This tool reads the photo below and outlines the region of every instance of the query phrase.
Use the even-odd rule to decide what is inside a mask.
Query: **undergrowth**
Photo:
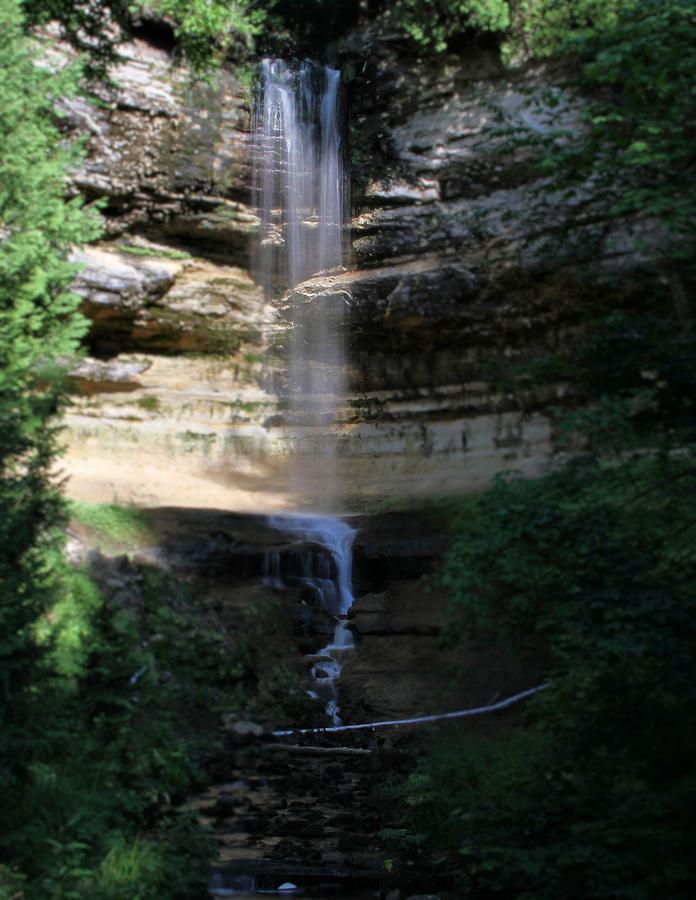
[[[690,811],[696,794],[693,760],[696,753],[696,628],[692,610],[696,573],[694,545],[696,474],[693,457],[685,452],[639,454],[610,465],[593,458],[580,459],[536,481],[506,476],[467,507],[455,521],[452,547],[440,580],[451,590],[453,616],[444,640],[454,644],[463,633],[483,647],[495,645],[542,661],[549,688],[526,704],[526,728],[494,738],[457,737],[424,756],[400,792],[411,812],[408,833],[426,834],[463,895],[557,899],[687,897],[696,891],[690,849],[696,836]]]
[[[0,899],[29,900],[47,897],[99,900],[147,900],[201,897],[205,890],[207,860],[212,851],[189,814],[180,808],[181,801],[206,781],[205,760],[222,749],[219,714],[232,711],[294,716],[297,703],[292,674],[263,655],[272,622],[278,615],[270,600],[248,611],[236,630],[227,626],[201,603],[196,591],[161,568],[96,555],[86,569],[72,569],[57,561],[54,602],[35,627],[34,639],[42,655],[25,732],[27,757],[0,774],[3,808],[0,830]]]
[[[69,508],[72,518],[87,528],[96,542],[108,551],[122,547],[131,549],[152,542],[152,535],[144,512],[135,506],[118,504],[96,504],[71,500]]]

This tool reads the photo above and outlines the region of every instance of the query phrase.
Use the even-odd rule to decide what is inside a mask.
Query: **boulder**
[[[366,594],[355,601],[348,614],[352,630],[357,636],[416,635],[437,636],[447,620],[447,594],[442,588],[432,588],[426,592],[421,581],[403,581],[391,584],[386,592],[375,594]]]
[[[537,661],[493,648],[478,649],[463,637],[454,647],[445,647],[438,639],[438,632],[452,615],[448,611],[447,594],[441,589],[428,588],[422,581],[396,582],[387,591],[359,598],[351,611],[351,622],[357,635],[356,648],[344,657],[339,688],[339,705],[347,720],[353,722],[397,720],[458,710],[489,704],[523,690],[537,683]],[[506,715],[512,722],[519,713],[514,706]],[[499,717],[491,716],[494,725]]]
[[[253,722],[244,720],[232,721],[227,720],[223,724],[223,729],[227,735],[237,739],[246,740],[264,737],[265,731],[263,726]]]

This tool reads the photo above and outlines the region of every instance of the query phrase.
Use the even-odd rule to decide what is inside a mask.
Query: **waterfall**
[[[340,519],[328,516],[312,515],[272,516],[268,521],[271,526],[281,532],[295,547],[284,553],[268,552],[264,562],[264,582],[272,587],[298,587],[310,590],[318,604],[335,618],[336,622],[331,641],[314,655],[310,673],[315,680],[313,695],[323,700],[326,711],[334,725],[340,724],[337,689],[337,683],[341,670],[341,656],[353,646],[353,636],[346,623],[347,614],[353,602],[352,585],[352,548],[356,531]]]
[[[345,395],[344,330],[344,294],[325,292],[317,299],[297,286],[312,276],[334,272],[343,267],[348,195],[344,163],[345,150],[340,71],[308,61],[293,64],[268,58],[262,62],[255,98],[253,129],[253,186],[260,227],[255,263],[256,276],[269,299],[285,291],[280,306],[288,333],[285,380],[279,391],[291,437],[289,488],[301,504],[311,498],[322,514],[275,517],[269,523],[299,543],[284,562],[278,553],[268,553],[265,564],[265,582],[275,586],[299,583],[315,591],[324,609],[337,618],[333,641],[318,654],[324,659],[312,667],[318,695],[323,697],[332,720],[339,722],[335,683],[340,671],[339,656],[353,641],[344,619],[353,599],[351,591],[351,555],[355,531],[339,519],[325,514],[336,506],[340,492],[335,430],[338,408]]]
[[[263,60],[256,95],[253,128],[254,170],[254,197],[261,225],[254,268],[268,298],[286,291],[279,306],[287,335],[285,377],[278,390],[289,430],[289,488],[301,503],[313,502],[324,512],[337,506],[340,488],[336,456],[335,426],[339,405],[345,396],[344,325],[345,295],[322,294],[318,301],[296,287],[319,272],[329,272],[343,266],[348,196],[344,163],[345,146],[339,70],[306,61],[295,65],[279,60]]]
[[[315,273],[343,265],[348,194],[344,165],[343,117],[339,71],[307,61],[294,66],[282,60],[267,59],[262,62],[255,97],[253,128],[253,183],[254,199],[260,218],[260,231],[255,268],[268,296],[297,285]]]

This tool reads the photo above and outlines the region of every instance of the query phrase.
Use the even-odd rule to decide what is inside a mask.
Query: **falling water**
[[[307,61],[294,66],[282,60],[265,59],[261,64],[260,78],[256,93],[253,129],[254,164],[254,198],[262,225],[256,263],[258,275],[269,297],[279,290],[295,287],[310,276],[343,265],[348,195],[344,166],[343,119],[339,71]]]
[[[308,61],[293,65],[281,60],[263,60],[256,97],[254,124],[254,192],[261,225],[255,266],[268,298],[286,291],[279,305],[288,335],[285,380],[278,390],[288,425],[290,456],[289,487],[302,504],[310,500],[325,512],[335,507],[341,490],[336,462],[336,420],[338,407],[345,395],[344,330],[345,294],[326,292],[315,298],[297,286],[313,275],[339,270],[344,264],[347,205],[340,72]]]
[[[324,514],[336,506],[340,491],[335,432],[338,407],[345,395],[344,354],[344,294],[327,291],[315,296],[297,286],[312,276],[340,271],[343,267],[348,197],[344,163],[345,150],[340,71],[308,61],[295,64],[269,59],[262,61],[256,96],[253,130],[255,200],[261,225],[255,267],[268,299],[285,292],[280,305],[288,332],[285,381],[279,393],[286,409],[292,452],[288,485],[301,503],[310,497],[323,514],[273,518],[270,524],[298,543],[282,562],[279,553],[268,553],[265,565],[265,581],[276,586],[299,584],[314,591],[323,608],[337,618],[333,641],[318,654],[323,659],[312,667],[318,694],[325,700],[327,711],[335,722],[339,721],[335,682],[340,672],[340,655],[353,642],[344,620],[352,601],[351,584],[352,543],[356,532],[341,520]]]
[[[342,654],[353,646],[353,636],[346,623],[347,614],[353,602],[352,585],[352,548],[356,531],[340,519],[328,516],[310,515],[270,517],[269,524],[285,534],[295,547],[285,553],[269,552],[264,561],[264,581],[274,587],[299,587],[311,592],[315,603],[336,618],[336,623],[331,642],[319,651],[310,671],[316,682],[314,694],[323,700],[326,711],[334,724],[340,724],[337,689],[337,681],[340,675]]]

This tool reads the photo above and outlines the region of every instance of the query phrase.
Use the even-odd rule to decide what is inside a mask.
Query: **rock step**
[[[351,866],[313,865],[299,864],[291,860],[266,860],[250,856],[246,858],[240,858],[226,865],[214,868],[215,884],[219,885],[227,880],[231,882],[236,878],[247,875],[262,879],[270,879],[274,882],[279,881],[291,881],[295,878],[307,883],[318,881],[378,881],[384,878],[386,870],[382,864],[377,862],[368,866]]]

